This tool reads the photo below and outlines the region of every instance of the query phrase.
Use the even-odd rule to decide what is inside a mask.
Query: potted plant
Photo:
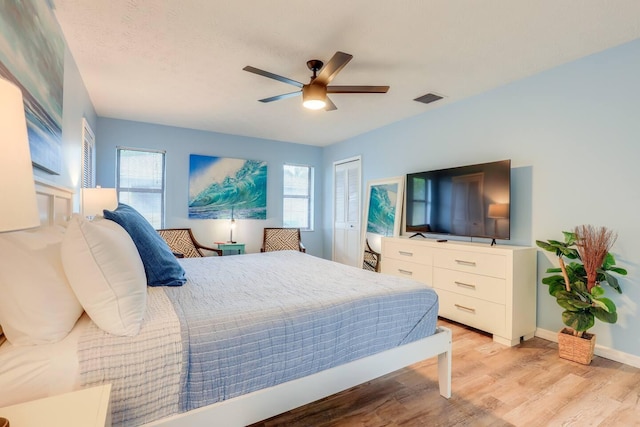
[[[555,253],[559,261],[559,267],[549,268],[546,273],[552,274],[542,279],[542,283],[549,286],[549,293],[556,298],[557,303],[563,308],[562,321],[568,327],[559,332],[558,339],[560,357],[586,364],[591,362],[595,345],[595,334],[586,333],[594,324],[596,318],[607,323],[615,323],[617,319],[616,304],[605,296],[605,291],[601,285],[605,283],[619,293],[622,291],[617,279],[612,273],[626,275],[628,271],[615,265],[615,258],[609,251],[617,239],[617,234],[606,227],[595,227],[591,225],[580,225],[572,232],[564,232],[564,242],[555,240],[543,241],[537,240],[536,244],[543,249]],[[565,264],[564,258],[571,261]]]

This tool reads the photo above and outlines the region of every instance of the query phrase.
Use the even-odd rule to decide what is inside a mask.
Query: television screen
[[[510,239],[510,160],[501,161],[407,174],[405,205],[405,229],[407,233],[428,233],[501,239]]]

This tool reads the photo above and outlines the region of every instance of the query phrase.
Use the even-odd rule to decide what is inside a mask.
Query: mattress
[[[63,393],[80,388],[79,366],[77,352],[78,340],[91,321],[86,314],[83,314],[67,337],[57,343],[28,346],[14,346],[8,341],[0,346],[0,407],[2,407]]]

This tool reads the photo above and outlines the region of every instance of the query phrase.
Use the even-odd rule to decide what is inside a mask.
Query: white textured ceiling
[[[55,12],[98,116],[138,121],[322,146],[328,145],[530,75],[640,37],[640,0],[437,0],[364,1],[358,0],[268,0],[54,0]],[[331,96],[338,109],[333,112],[304,110],[300,96],[265,104],[256,100],[297,90],[292,86],[241,70],[247,64],[306,83],[312,73],[305,67],[308,59],[328,60],[338,49],[355,57],[331,83],[337,85],[390,85],[388,94],[335,94]],[[431,91],[445,96],[444,100],[426,106],[412,100]]]

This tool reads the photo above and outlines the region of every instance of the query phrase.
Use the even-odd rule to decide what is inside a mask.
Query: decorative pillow
[[[166,243],[146,219],[133,208],[124,204],[119,204],[115,211],[104,210],[104,217],[116,222],[128,232],[136,246],[145,269],[148,286],[182,286],[186,281],[185,272]]]
[[[135,246],[126,231],[116,223],[99,218],[94,221],[87,221],[75,215],[67,228],[61,251],[64,269],[75,294],[89,316],[101,329],[112,334],[122,336],[133,336],[139,332],[146,308],[146,279],[143,266]]]
[[[15,346],[52,343],[63,339],[71,330],[82,313],[83,309],[69,284],[62,265],[60,249],[64,236],[62,229],[55,227],[46,227],[37,229],[0,234],[0,323],[7,339]]]

